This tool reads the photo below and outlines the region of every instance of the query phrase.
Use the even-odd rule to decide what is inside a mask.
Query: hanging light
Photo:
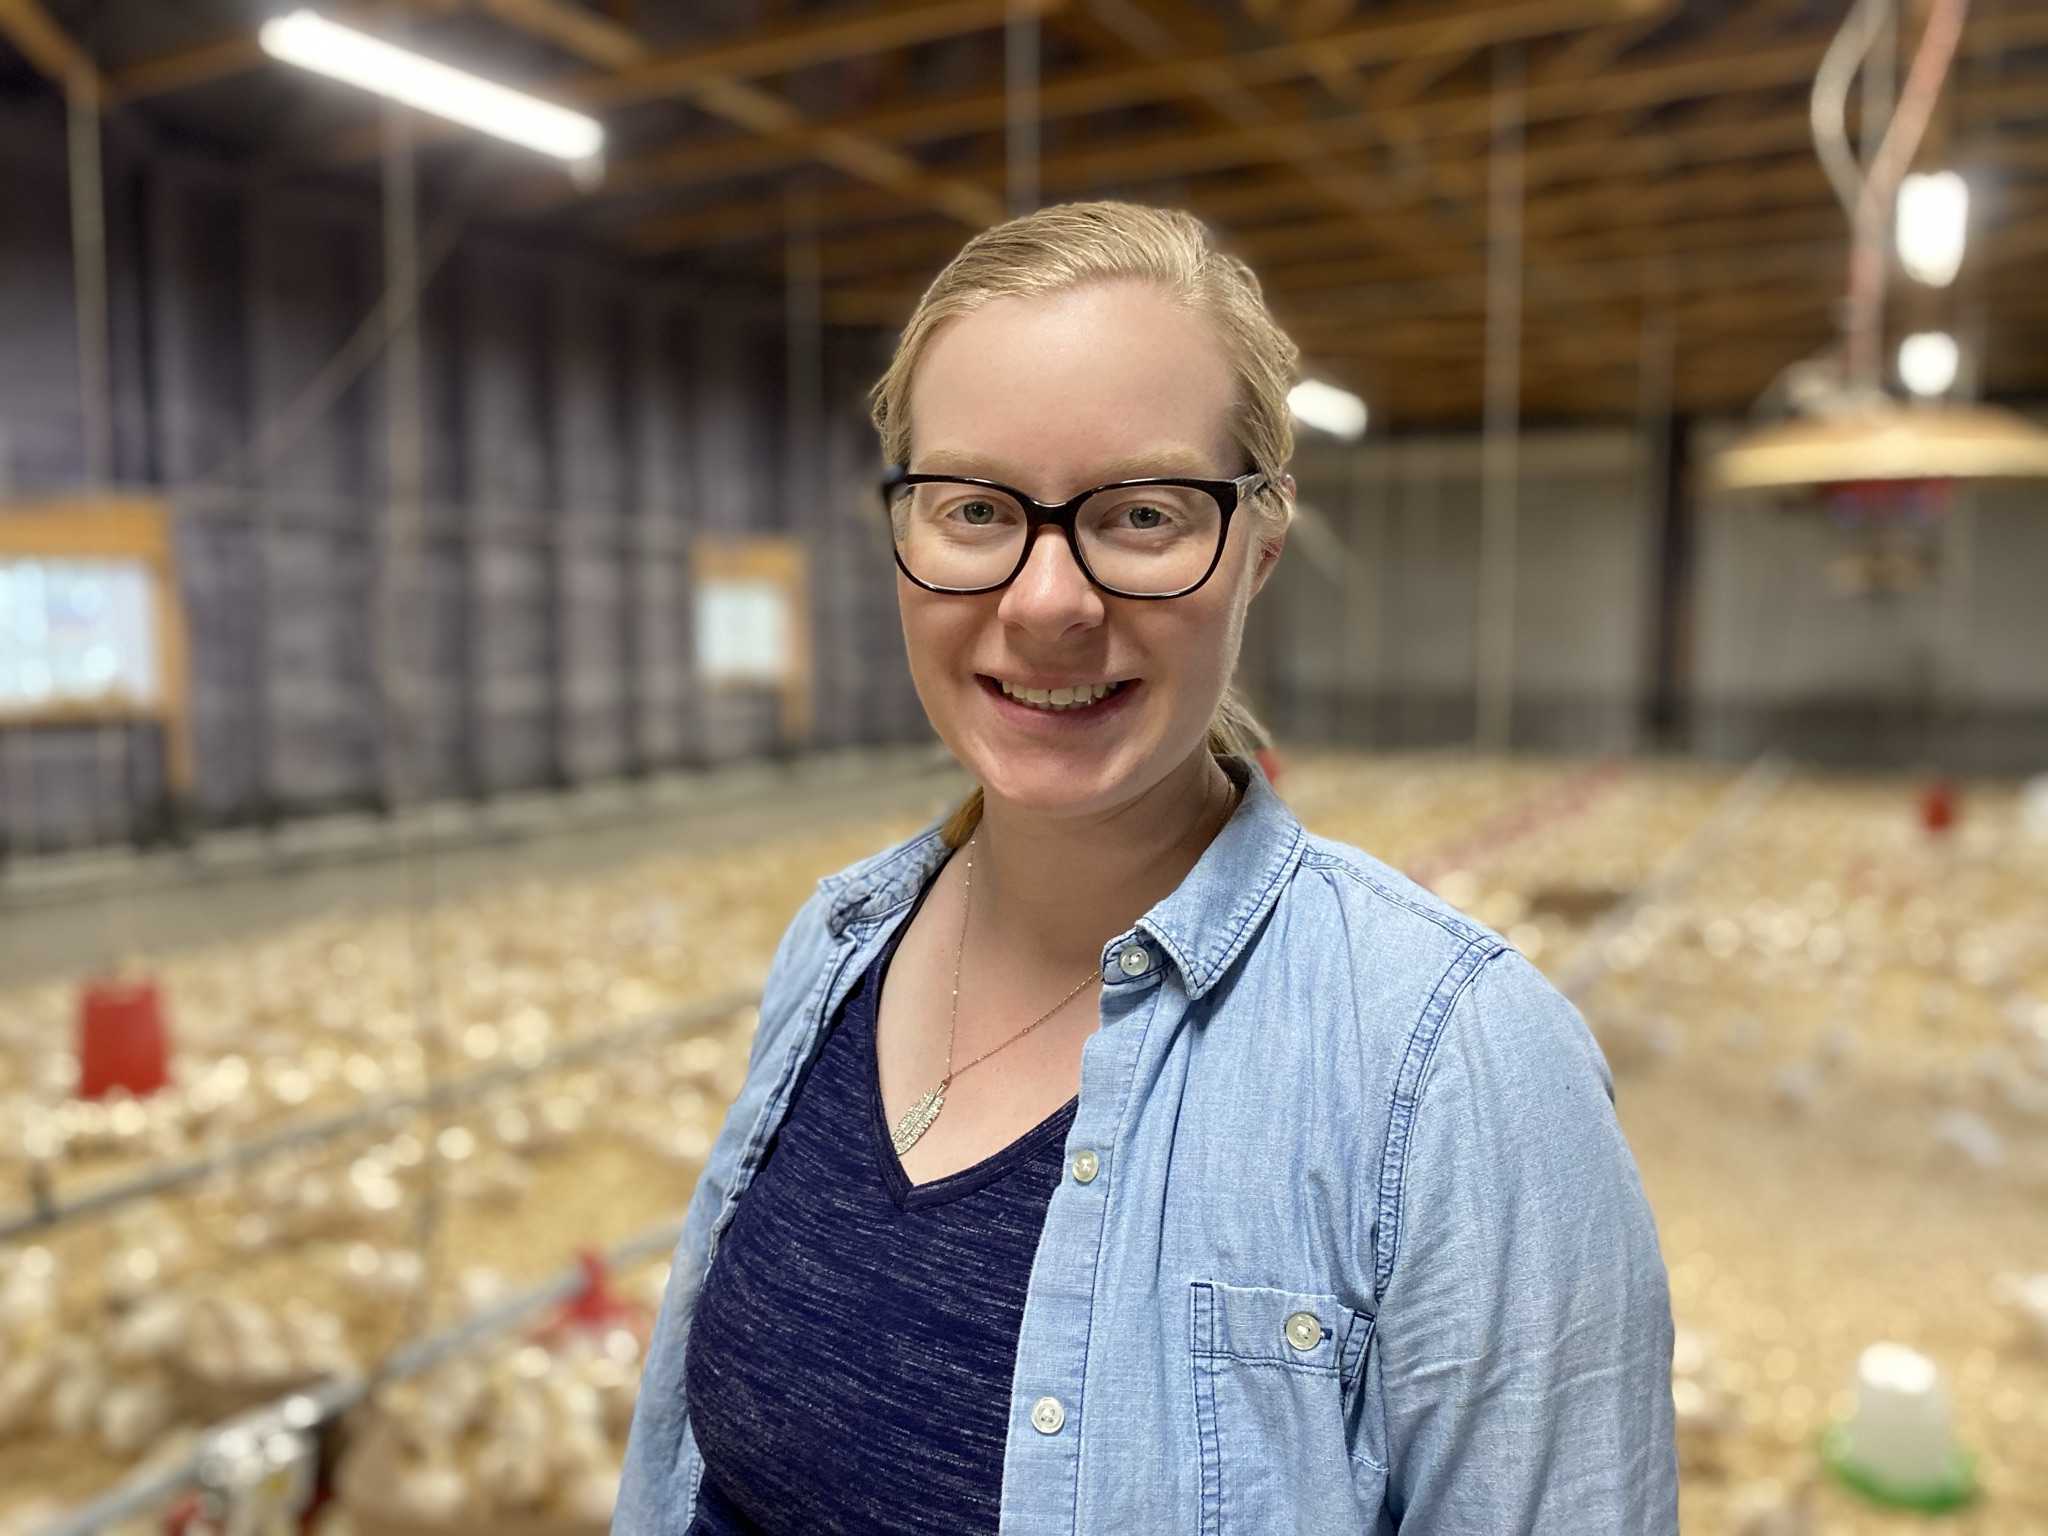
[[[1947,287],[1959,271],[1965,247],[1969,197],[1967,184],[1957,172],[1944,171],[1906,176],[1899,189],[1896,220],[1896,244],[1902,266],[1913,279],[1934,287]]]
[[[311,10],[301,9],[263,23],[257,36],[262,49],[276,59],[340,80],[420,110],[565,161],[590,163],[602,152],[605,132],[596,120],[326,19]]]
[[[1303,380],[1290,391],[1287,404],[1295,418],[1306,426],[1346,441],[1358,441],[1365,432],[1369,414],[1367,404],[1353,392],[1315,380]]]
[[[1880,398],[1827,417],[1801,416],[1757,427],[1721,455],[1715,465],[1715,478],[1723,488],[1751,490],[1783,489],[1869,483],[2048,476],[2048,434],[2010,411],[1986,406],[1911,407]]]
[[[1900,379],[1912,395],[1923,399],[1931,399],[1945,394],[1953,384],[1958,374],[1959,352],[1955,340],[1947,332],[1932,331],[1910,334],[1902,341],[1897,353],[1897,368]]]
[[[1882,384],[1881,324],[1888,229],[1909,274],[1932,284],[1951,281],[1962,258],[1968,203],[1968,186],[1952,171],[1909,177],[1904,174],[1924,134],[1959,40],[1968,0],[1935,0],[1896,107],[1875,153],[1860,165],[1849,148],[1843,116],[1850,80],[1875,38],[1883,0],[1857,0],[1823,60],[1813,91],[1812,116],[1817,152],[1851,220],[1849,285],[1839,349],[1788,368],[1779,380],[1791,405],[1786,414],[1745,434],[1715,459],[1714,478],[1726,489],[1815,491],[1830,507],[1854,501],[1860,517],[1937,517],[1960,479],[2048,476],[2048,432],[2012,412],[1992,407],[1939,402],[1958,376],[1958,348],[1947,333],[1927,332],[1908,337],[1897,353],[1899,378],[1919,400],[1909,406],[1887,393]]]

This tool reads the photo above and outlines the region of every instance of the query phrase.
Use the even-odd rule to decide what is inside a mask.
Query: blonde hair
[[[902,332],[891,365],[871,391],[872,417],[889,464],[907,464],[911,450],[910,392],[922,356],[939,327],[998,298],[1048,295],[1103,281],[1134,280],[1154,285],[1214,325],[1238,385],[1231,425],[1234,439],[1269,485],[1245,504],[1270,538],[1285,530],[1293,506],[1279,488],[1292,452],[1294,431],[1286,398],[1295,378],[1299,351],[1268,312],[1257,278],[1242,261],[1218,251],[1204,226],[1188,213],[1110,201],[1055,205],[976,234],[934,279]],[[1270,741],[1266,732],[1234,690],[1226,688],[1208,727],[1211,753],[1249,757]],[[980,820],[983,799],[978,788],[945,822],[941,833],[950,848],[962,845]]]

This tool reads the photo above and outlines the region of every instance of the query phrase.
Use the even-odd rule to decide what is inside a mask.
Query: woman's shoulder
[[[1576,1008],[1529,959],[1504,938],[1408,876],[1359,849],[1324,838],[1306,838],[1294,894],[1308,923],[1345,936],[1344,961],[1355,975],[1370,973],[1373,984],[1359,987],[1363,1025],[1405,1024],[1410,1051],[1418,1060],[1432,1058],[1443,1030],[1481,1038],[1488,1066],[1508,1076],[1519,1075],[1529,1060],[1568,1061],[1573,1072],[1586,1067],[1605,1085],[1610,1080],[1596,1044]]]
[[[808,923],[825,937],[836,937],[854,922],[879,920],[914,904],[922,889],[951,853],[941,837],[940,824],[936,822],[819,880],[812,896],[798,914],[798,923]]]
[[[876,920],[912,904],[934,870],[943,863],[947,853],[935,823],[822,879],[792,919],[778,947],[765,982],[761,1014],[764,1028],[796,1011],[831,955],[836,940],[855,922]]]
[[[1426,1048],[1452,1014],[1482,1012],[1497,1047],[1511,1051],[1555,1049],[1561,1035],[1590,1045],[1582,1018],[1539,970],[1506,939],[1419,883],[1363,850],[1325,838],[1307,836],[1288,896],[1291,961],[1298,965],[1305,949],[1348,973],[1363,1029],[1405,1031],[1412,1044]]]
[[[1392,943],[1425,959],[1446,951],[1480,950],[1491,954],[1507,947],[1505,939],[1415,880],[1358,847],[1310,834],[1304,835],[1296,897],[1306,903],[1329,903],[1340,909],[1355,943],[1368,944],[1377,951]]]

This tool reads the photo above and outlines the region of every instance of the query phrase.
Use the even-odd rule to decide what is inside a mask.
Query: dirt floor
[[[1778,782],[1687,764],[1330,755],[1291,762],[1282,787],[1306,823],[1415,873],[1568,981],[1616,1070],[1618,1107],[1658,1220],[1680,1330],[1684,1527],[1711,1536],[1867,1536],[1918,1529],[2010,1536],[2048,1532],[2048,1330],[2012,1304],[2019,1276],[2048,1272],[2048,840],[2028,831],[2010,787],[1971,787],[1950,830],[1927,831],[1912,782],[1792,775]],[[174,1454],[222,1400],[168,1344],[160,1358],[64,1341],[108,1338],[137,1308],[136,1264],[176,1295],[232,1292],[312,1350],[326,1330],[358,1365],[374,1362],[407,1329],[442,1321],[677,1211],[744,1063],[745,1012],[704,1029],[534,1078],[434,1119],[394,1124],[0,1251],[0,1400],[9,1370],[34,1356],[73,1386],[68,1414],[0,1406],[0,1530],[109,1485],[138,1454],[109,1449],[108,1393],[170,1381],[175,1402],[140,1454]],[[57,1190],[74,1193],[172,1156],[513,1061],[754,981],[812,881],[917,824],[897,812],[807,828],[746,846],[671,853],[567,878],[484,887],[432,917],[349,913],[154,960],[180,1040],[178,1089],[140,1121],[62,1106],[75,992],[59,982],[0,994],[0,1178],[20,1189],[23,1147],[40,1146]],[[1912,1345],[1937,1363],[1983,1492],[1968,1509],[1933,1519],[1878,1510],[1819,1471],[1818,1435],[1851,1407],[1856,1355],[1878,1339]],[[391,1283],[420,1237],[425,1166],[439,1169],[443,1196],[422,1292]],[[415,1030],[416,958],[432,956],[439,1044]]]

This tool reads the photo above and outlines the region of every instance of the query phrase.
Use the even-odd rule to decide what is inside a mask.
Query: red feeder
[[[1958,798],[1954,786],[1946,780],[1935,780],[1927,785],[1921,793],[1919,808],[1922,825],[1928,833],[1935,835],[1947,834],[1954,826],[1958,815]]]
[[[155,1093],[168,1083],[166,1030],[159,991],[154,981],[125,982],[105,981],[87,984],[81,1000],[79,1047],[80,1076],[78,1096],[98,1100],[117,1088],[141,1098]]]
[[[577,1294],[564,1303],[546,1330],[552,1334],[577,1333],[603,1334],[614,1328],[623,1328],[643,1335],[648,1324],[645,1309],[619,1296],[613,1288],[610,1273],[603,1256],[595,1250],[585,1249],[578,1253],[577,1260],[584,1273],[584,1282]]]

